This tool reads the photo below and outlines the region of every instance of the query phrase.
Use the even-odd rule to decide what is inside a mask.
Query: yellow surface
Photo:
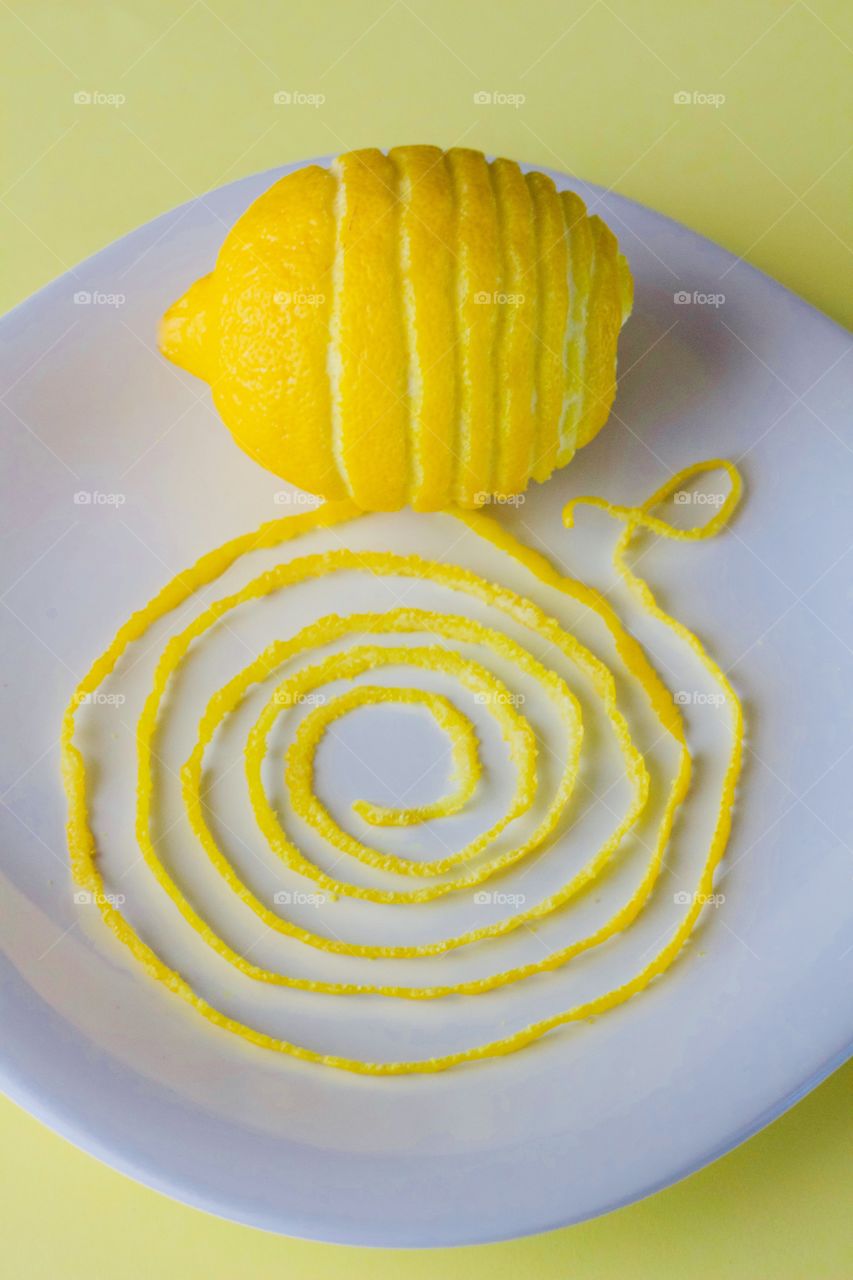
[[[419,140],[473,147],[575,172],[661,209],[742,255],[841,321],[853,319],[848,229],[850,76],[853,16],[843,0],[776,0],[627,4],[622,0],[430,0],[317,0],[312,4],[80,0],[38,4],[14,0],[0,5],[5,130],[0,225],[5,249],[0,304],[9,307],[46,281],[152,216],[222,182],[285,161],[368,145],[389,146]],[[1,1207],[5,1263],[9,1275],[164,1277],[294,1276],[503,1277],[696,1277],[846,1278],[851,1271],[847,1220],[838,1191],[849,1172],[850,1068],[846,1068],[766,1132],[688,1182],[602,1220],[533,1241],[437,1255],[393,1255],[298,1244],[225,1224],[155,1196],[77,1152],[8,1103],[0,1109],[5,1181]],[[126,95],[122,107],[73,103],[77,91]],[[674,92],[726,94],[724,105],[673,104]],[[290,92],[291,104],[274,105],[275,92]],[[524,103],[494,101],[497,95],[520,95]],[[474,103],[475,93],[492,94],[492,103]],[[298,94],[326,96],[315,106]]]
[[[159,328],[159,346],[167,358],[207,381],[221,418],[252,459],[300,488],[334,501],[345,495],[365,511],[441,510],[454,503],[467,508],[523,493],[532,475],[543,482],[604,426],[616,391],[616,341],[632,307],[633,278],[614,234],[572,193],[559,197],[552,179],[539,171],[524,175],[516,162],[469,149],[414,145],[382,150],[367,148],[345,153],[325,169],[311,165],[281,178],[251,205],[224,239],[214,266],[167,309]]]

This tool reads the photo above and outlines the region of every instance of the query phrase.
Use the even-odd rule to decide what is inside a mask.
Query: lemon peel
[[[640,532],[686,541],[709,537],[724,527],[739,499],[742,485],[736,468],[727,460],[713,460],[685,468],[636,508],[593,497],[575,498],[564,510],[568,527],[579,504],[594,505],[625,524],[613,557],[618,572],[649,615],[687,643],[718,684],[731,714],[732,738],[713,832],[692,902],[663,948],[632,978],[609,991],[490,1042],[420,1061],[370,1062],[324,1053],[271,1036],[216,1009],[147,945],[105,893],[89,817],[85,758],[74,741],[77,710],[114,669],[123,653],[155,623],[223,574],[240,556],[260,547],[276,547],[314,529],[334,527],[358,513],[344,501],[266,524],[201,557],[125,623],[77,687],[61,724],[63,778],[69,803],[68,838],[74,879],[91,892],[107,925],[151,973],[213,1023],[255,1044],[308,1061],[373,1076],[442,1071],[460,1064],[514,1052],[556,1028],[615,1007],[643,989],[673,963],[696,922],[726,847],[743,747],[743,715],[737,695],[722,670],[687,627],[660,608],[650,588],[626,563],[631,543]],[[642,687],[662,727],[679,747],[679,759],[643,879],[627,901],[596,932],[535,962],[466,983],[421,988],[320,982],[271,973],[237,956],[184,899],[159,860],[147,829],[154,784],[147,755],[156,730],[159,701],[188,647],[238,603],[260,598],[286,585],[353,564],[353,552],[332,552],[282,564],[217,602],[165,646],[139,725],[139,805],[137,831],[144,856],[160,884],[207,943],[254,979],[303,989],[338,994],[370,993],[418,1000],[453,994],[476,995],[557,967],[627,928],[643,908],[658,877],[676,813],[688,791],[692,763],[679,710],[636,639],[622,625],[610,604],[591,587],[559,574],[549,562],[482,513],[453,512],[471,530],[524,565],[539,580],[594,610],[608,629],[623,665]],[[648,797],[648,774],[615,701],[613,678],[607,667],[533,603],[455,566],[374,552],[373,571],[408,575],[471,592],[558,646],[585,668],[605,706],[634,787],[632,804],[604,847],[559,893],[512,919],[419,949],[354,946],[308,934],[257,903],[254,910],[271,915],[280,929],[326,950],[365,955],[430,954],[504,933],[559,906],[598,874],[642,810]],[[322,619],[280,647],[317,639],[354,627],[390,632],[438,629],[439,635],[471,635],[472,620],[418,609]],[[732,486],[725,502],[705,526],[681,530],[653,513],[655,507],[697,476],[714,469],[726,470]],[[268,708],[292,705],[293,697],[341,671],[372,668],[376,655],[370,645],[333,655],[279,684],[279,702],[267,703],[249,751],[262,754]],[[370,689],[359,686],[307,716],[287,764],[294,780],[310,785],[312,754],[329,723],[352,708],[372,702]],[[463,792],[479,777],[475,741],[437,694],[381,689],[376,700],[394,697],[427,705],[461,746],[455,758]],[[454,673],[469,681],[468,687],[501,695],[503,687],[493,674],[445,648],[404,646],[396,656],[429,667],[451,652],[463,665]],[[216,716],[233,708],[256,676],[242,673],[212,697],[201,723],[200,744],[214,731]],[[571,730],[567,764],[561,785],[570,792],[579,734],[567,699],[564,720]],[[201,758],[197,747],[181,774],[186,799],[200,779]],[[248,891],[216,848],[208,852],[230,885],[247,900]],[[527,745],[515,753],[525,800],[525,771],[536,758]],[[523,732],[511,715],[502,724],[509,742]],[[496,645],[507,655],[515,642],[496,630]],[[457,802],[460,791],[437,802],[437,813]],[[319,810],[311,816],[321,831],[327,819]],[[407,822],[409,810],[389,815]],[[203,819],[200,802],[192,823]],[[498,699],[491,710],[509,705]],[[537,663],[529,654],[517,660]]]
[[[334,698],[323,708],[311,713],[300,730],[301,741],[308,739],[308,746],[315,746],[331,722],[362,706],[394,703],[405,706],[422,705],[431,713],[437,725],[445,731],[450,741],[454,789],[434,803],[410,807],[392,807],[362,800],[353,801],[352,810],[368,824],[385,827],[416,825],[460,812],[475,793],[481,773],[477,735],[470,721],[448,698],[438,694],[413,688],[398,689],[381,686],[362,686]],[[297,753],[288,756],[290,768],[286,776],[291,778],[294,790],[298,784],[292,773],[298,776],[303,758]],[[305,781],[306,793],[312,801],[313,775]]]

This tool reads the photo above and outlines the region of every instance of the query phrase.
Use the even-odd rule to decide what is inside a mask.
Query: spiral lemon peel
[[[624,761],[633,796],[626,813],[593,859],[556,893],[526,911],[489,926],[422,946],[380,947],[318,936],[278,916],[252,894],[220,851],[205,820],[201,800],[204,752],[224,717],[236,708],[247,690],[289,658],[350,633],[431,632],[440,636],[489,646],[539,681],[557,704],[567,730],[568,749],[562,777],[545,815],[532,834],[521,844],[455,880],[409,892],[374,890],[327,876],[312,864],[282,830],[264,792],[261,776],[265,737],[281,708],[305,696],[325,679],[352,675],[385,662],[402,662],[461,675],[470,670],[474,688],[484,689],[494,712],[524,744],[514,755],[520,770],[516,793],[506,815],[468,847],[436,863],[410,864],[366,848],[338,827],[298,793],[290,798],[325,839],[368,864],[405,874],[441,873],[481,852],[512,819],[529,808],[535,789],[535,753],[508,702],[505,686],[487,671],[441,648],[351,650],[302,671],[281,684],[269,700],[247,742],[246,765],[249,794],[258,824],[273,850],[293,868],[331,893],[387,903],[423,902],[476,885],[535,850],[552,833],[569,800],[577,774],[581,742],[580,710],[565,683],[508,637],[468,618],[410,609],[320,619],[288,641],[276,642],[213,696],[201,722],[197,744],[182,771],[183,796],[191,825],[213,864],[233,890],[268,927],[327,951],[378,958],[414,958],[435,954],[512,931],[553,911],[578,893],[599,874],[642,813],[648,799],[649,775],[616,703],[615,687],[609,670],[537,606],[458,567],[384,553],[337,551],[289,562],[251,582],[242,591],[212,606],[166,647],[140,722],[137,840],[151,870],[184,915],[210,945],[244,971],[261,976],[218,938],[191,908],[160,862],[150,835],[151,754],[159,704],[173,674],[190,644],[232,606],[335,569],[420,577],[478,594],[483,600],[511,613],[583,666],[603,702]],[[306,740],[295,754],[296,770],[304,769],[313,744]],[[293,985],[285,975],[263,974],[264,980]],[[393,988],[394,993],[408,992],[420,999],[421,989]]]
[[[326,707],[310,714],[300,732],[304,736],[309,725],[314,736],[311,745],[316,744],[331,722],[362,706],[395,703],[405,706],[422,705],[431,713],[438,727],[444,730],[449,740],[451,752],[451,773],[455,785],[453,791],[431,804],[408,807],[391,807],[363,800],[353,801],[352,810],[368,824],[385,827],[417,825],[460,812],[472,797],[482,772],[479,760],[478,739],[470,720],[448,699],[441,695],[412,688],[396,689],[383,686],[364,686],[337,696]],[[295,776],[288,772],[293,798],[297,784]],[[294,772],[298,776],[301,760],[294,759]],[[315,716],[322,719],[318,726]]]
[[[684,541],[710,537],[725,525],[741,495],[741,480],[733,463],[716,459],[683,469],[637,508],[594,497],[574,498],[563,514],[569,528],[580,504],[597,507],[625,524],[614,553],[615,569],[647,613],[687,644],[720,687],[731,715],[732,737],[712,838],[690,906],[662,949],[632,978],[607,992],[485,1044],[422,1060],[373,1062],[320,1052],[267,1034],[214,1007],[147,945],[105,893],[89,818],[85,759],[74,741],[77,709],[115,668],[123,653],[158,621],[223,574],[239,557],[256,549],[277,547],[315,529],[334,527],[360,513],[350,502],[328,503],[313,511],[270,522],[207,553],[126,622],[80,683],[63,717],[61,736],[63,779],[69,803],[68,840],[74,881],[91,892],[107,925],[149,972],[213,1023],[256,1045],[311,1062],[368,1075],[428,1073],[516,1051],[558,1027],[612,1009],[640,991],[673,963],[699,917],[727,843],[743,747],[743,715],[736,692],[696,636],[659,606],[648,584],[631,570],[626,559],[633,539],[642,532]],[[183,896],[156,855],[148,828],[153,787],[149,753],[156,730],[159,704],[175,669],[191,644],[236,605],[337,568],[365,567],[365,553],[333,552],[283,564],[215,603],[165,646],[139,725],[139,794],[137,832],[147,864],[187,921],[217,952],[254,979],[321,993],[385,995],[418,1000],[453,994],[476,995],[555,968],[626,929],[644,907],[658,878],[676,814],[690,787],[691,759],[679,710],[640,646],[598,591],[558,573],[545,557],[517,542],[506,530],[479,512],[453,511],[468,528],[527,568],[537,579],[593,610],[607,627],[623,665],[643,689],[661,725],[679,747],[679,759],[641,882],[613,916],[593,933],[537,961],[469,982],[431,987],[328,983],[276,974],[249,963],[220,939]],[[426,632],[465,639],[481,627],[504,657],[523,653],[529,675],[540,664],[509,638],[468,619],[414,609],[319,620],[288,641],[276,641],[258,660],[212,697],[201,723],[199,742],[180,775],[191,822],[218,871],[250,907],[272,927],[325,950],[372,957],[425,956],[500,935],[555,910],[598,875],[645,808],[650,778],[616,702],[614,680],[608,668],[535,604],[455,566],[378,552],[367,554],[373,572],[401,574],[469,591],[556,645],[585,671],[604,706],[624,759],[634,795],[626,813],[600,851],[560,891],[511,919],[424,947],[398,948],[351,944],[313,934],[279,917],[251,895],[213,842],[204,820],[200,791],[203,750],[223,716],[237,705],[250,686],[276,670],[262,659],[279,659],[292,646],[350,632]],[[529,807],[535,790],[535,749],[520,726],[526,723],[502,697],[504,686],[487,669],[438,646],[392,648],[369,645],[335,654],[281,682],[260,717],[246,750],[253,803],[270,806],[256,791],[267,731],[277,712],[300,694],[365,662],[373,666],[377,651],[435,670],[452,653],[449,670],[472,689],[493,695],[491,709],[513,713],[497,717],[517,771],[516,790],[506,814]],[[286,773],[310,798],[314,753],[329,725],[355,707],[393,700],[424,706],[451,737],[456,788],[424,810],[431,818],[455,811],[475,790],[480,774],[474,727],[442,695],[392,688],[359,686],[320,706],[303,719],[288,753]],[[732,485],[724,503],[705,526],[680,530],[653,513],[653,509],[701,474],[721,468]],[[558,793],[569,800],[580,746],[580,720],[576,701],[566,685],[561,717],[568,734],[567,758]],[[361,816],[382,826],[415,822],[419,810],[389,810],[363,802]],[[461,860],[464,850],[434,865],[417,863],[419,874],[436,874]],[[333,819],[311,802],[306,813],[322,834]],[[486,863],[486,876],[522,855],[517,849]],[[429,896],[455,887],[454,881],[428,887]],[[416,873],[397,858],[391,869],[407,875]],[[562,683],[554,672],[546,672],[552,691]],[[467,667],[452,670],[454,657]]]
[[[318,708],[303,719],[288,754],[285,778],[293,810],[332,846],[375,868],[412,876],[437,875],[471,859],[492,843],[508,824],[530,808],[536,795],[536,741],[530,726],[503,700],[510,692],[482,666],[436,646],[414,649],[360,645],[341,659],[337,654],[305,673],[284,681],[279,690],[302,686],[307,673],[309,689],[330,678],[352,677],[385,664],[417,666],[457,676],[463,686],[495,701],[494,710],[518,773],[515,794],[505,816],[457,853],[434,861],[407,860],[371,849],[341,829],[313,791],[314,753],[340,706],[353,697],[363,704],[368,700],[360,688],[335,703]],[[263,831],[270,836],[273,848],[292,847],[265,797],[260,770],[268,733],[277,718],[276,693],[264,708],[247,745],[246,767],[250,799]],[[332,891],[387,902],[426,901],[457,888],[467,887],[468,880],[436,886],[412,894],[378,893],[322,878]],[[468,738],[461,793],[470,797],[482,772],[476,756],[470,757],[470,738],[476,739],[472,725],[462,716]],[[462,807],[457,798],[434,803],[432,817],[445,817]],[[408,689],[409,696],[427,699],[437,713],[437,696]],[[575,759],[579,756],[580,718],[577,713]],[[424,616],[424,626],[435,626],[435,615]],[[415,821],[416,810],[406,812],[406,821]],[[476,882],[485,877],[485,869],[477,874]],[[387,701],[381,693],[373,701]]]

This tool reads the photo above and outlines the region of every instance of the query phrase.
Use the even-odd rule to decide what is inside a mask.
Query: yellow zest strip
[[[267,549],[314,530],[333,527],[363,514],[352,502],[344,500],[337,503],[326,503],[312,510],[266,522],[256,530],[237,536],[202,556],[188,569],[178,574],[154,597],[123,624],[104,653],[99,656],[79,683],[63,716],[60,733],[60,741],[63,782],[69,801],[68,839],[74,879],[84,887],[103,886],[94,866],[96,854],[94,839],[88,826],[85,761],[73,740],[77,709],[112,672],[128,647],[148,631],[157,621],[178,608],[195,593],[221,576],[241,557],[254,551]],[[97,876],[90,884],[86,877],[90,869]]]
[[[330,679],[350,678],[383,665],[413,665],[457,675],[462,685],[489,701],[509,746],[517,773],[516,792],[505,816],[459,852],[435,861],[407,860],[369,848],[342,830],[313,791],[315,753],[325,731],[350,699],[362,705],[369,700],[361,687],[306,715],[288,752],[285,776],[290,800],[295,812],[336,848],[375,868],[413,876],[438,875],[478,855],[517,817],[530,809],[537,791],[535,736],[526,721],[508,704],[509,690],[478,664],[436,646],[417,648],[360,646],[344,655],[333,655],[324,662],[282,682],[267,703],[249,737],[246,752],[246,768],[250,798],[259,822],[271,845],[295,869],[311,876],[334,892],[382,902],[425,901],[480,881],[504,863],[488,863],[470,878],[427,888],[411,894],[386,893],[350,885],[322,875],[307,864],[279,825],[264,793],[261,772],[267,737],[277,719],[282,699],[300,698]],[[472,769],[469,741],[466,745],[460,792],[465,799],[473,793],[480,773],[476,755],[476,736],[466,718],[448,703],[453,715],[459,718],[475,745]],[[571,693],[565,687],[565,715],[576,734],[572,746],[572,783],[580,754],[580,713]],[[411,700],[421,699],[438,712],[438,696],[412,689],[404,691]],[[432,817],[442,817],[462,807],[460,802],[450,809],[446,800],[433,805]],[[404,823],[419,821],[418,810],[386,810],[386,816],[404,813]],[[397,689],[383,689],[374,701],[401,696]]]
[[[736,466],[726,459],[711,459],[689,465],[671,477],[639,507],[630,507],[616,504],[597,496],[580,496],[571,500],[564,509],[563,517],[566,528],[574,527],[574,509],[579,505],[589,505],[602,510],[626,523],[614,561],[617,567],[621,567],[625,581],[633,584],[634,590],[645,587],[641,594],[647,608],[656,616],[669,617],[655,611],[653,594],[643,580],[630,572],[624,564],[624,554],[638,529],[643,529],[669,539],[686,541],[701,540],[716,535],[728,522],[742,495],[742,481]],[[730,489],[724,501],[710,520],[701,525],[683,529],[650,514],[654,508],[676,493],[684,491],[696,477],[717,470],[724,470],[729,477]],[[686,629],[675,620],[668,618],[683,639]]]
[[[739,701],[723,673],[688,629],[660,609],[646,583],[628,570],[624,558],[633,536],[641,529],[684,540],[710,536],[724,524],[740,496],[740,477],[729,462],[710,462],[683,470],[639,508],[626,508],[598,499],[578,499],[566,509],[567,524],[578,502],[594,504],[627,523],[615,554],[616,568],[649,613],[688,643],[722,688],[732,714],[733,740],[712,841],[692,904],[664,948],[631,980],[600,996],[483,1045],[420,1061],[370,1062],[322,1053],[273,1037],[233,1019],[204,1000],[148,947],[104,894],[94,838],[88,823],[85,761],[73,741],[77,706],[114,668],[124,650],[156,621],[224,572],[242,553],[283,543],[310,529],[335,525],[355,513],[346,502],[273,522],[204,556],[128,621],[79,685],[64,716],[61,739],[64,781],[69,801],[68,837],[75,880],[93,892],[106,923],[150,971],[212,1022],[254,1043],[304,1060],[364,1074],[387,1075],[441,1071],[458,1064],[513,1052],[555,1028],[614,1007],[642,989],[672,963],[693,927],[725,849],[742,752],[743,722]],[[425,988],[379,987],[318,983],[271,974],[237,958],[185,901],[150,847],[142,849],[156,877],[188,920],[213,947],[257,979],[316,991],[366,992],[420,999],[455,993],[476,994],[557,966],[627,927],[643,907],[657,878],[676,812],[689,786],[690,764],[678,711],[636,640],[625,632],[609,605],[586,585],[560,576],[542,556],[518,543],[497,524],[480,514],[454,512],[471,529],[510,554],[542,581],[592,608],[609,628],[622,661],[643,687],[664,728],[681,744],[681,758],[643,881],[629,900],[596,932],[538,962],[457,986]],[[494,936],[567,900],[580,876],[589,880],[613,853],[645,803],[649,777],[616,704],[613,679],[608,669],[534,605],[459,568],[383,553],[370,553],[372,571],[420,577],[472,593],[553,643],[583,668],[604,701],[636,794],[627,814],[601,852],[562,891],[524,915],[466,936],[465,941]],[[341,551],[282,565],[214,605],[166,646],[140,724],[140,815],[150,804],[150,785],[145,786],[145,760],[156,726],[156,712],[171,674],[192,641],[235,605],[277,589],[297,565],[296,582],[333,568],[364,568],[365,557]],[[702,529],[678,530],[651,514],[652,508],[697,474],[722,466],[731,477],[732,491],[719,513]],[[373,629],[422,631],[448,619],[425,611],[399,610],[393,626],[375,627],[376,614],[323,620],[313,628],[339,623],[343,633],[373,618]],[[245,671],[211,699],[202,724],[201,742],[222,696],[242,698]],[[287,767],[310,768],[311,732],[289,760]],[[207,850],[232,887],[241,887],[227,861]],[[354,953],[378,955],[394,949],[346,947]],[[282,932],[303,933],[275,917]],[[437,944],[440,950],[463,942],[459,939]],[[335,951],[339,947],[325,939],[316,944]],[[425,649],[405,649],[406,661]],[[287,697],[299,686],[283,681]],[[448,620],[462,627],[470,620],[454,617]],[[268,909],[249,902],[260,915]]]
[[[549,640],[584,668],[601,697],[623,757],[634,796],[626,814],[594,858],[555,894],[517,916],[459,936],[420,946],[375,947],[328,939],[280,918],[251,894],[218,848],[204,817],[201,798],[204,753],[224,717],[238,706],[246,691],[308,645],[327,644],[351,632],[428,632],[463,642],[488,644],[542,683],[563,714],[569,745],[563,776],[543,821],[520,847],[510,850],[460,879],[410,893],[380,892],[327,877],[309,862],[285,835],[264,795],[261,779],[263,743],[278,708],[304,696],[325,677],[310,667],[276,691],[249,737],[246,760],[250,797],[261,829],[271,846],[291,867],[331,892],[385,902],[422,901],[475,885],[537,848],[550,835],[569,799],[577,772],[581,740],[580,714],[575,699],[563,682],[507,637],[466,618],[413,609],[322,618],[289,641],[277,641],[212,697],[200,724],[198,742],[182,770],[183,795],[191,825],[214,865],[233,891],[270,927],[327,951],[387,958],[433,955],[484,938],[505,934],[560,907],[599,874],[643,811],[648,798],[649,776],[615,702],[615,687],[609,670],[535,606],[456,567],[385,554],[339,551],[322,557],[328,567],[361,568],[378,574],[383,563],[387,571],[423,577],[451,586],[465,586],[498,607],[515,607],[515,616]],[[167,665],[158,670],[140,736],[140,806],[138,833],[141,849],[153,872],[194,928],[200,923],[161,865],[149,834],[151,753],[150,734],[167,681],[189,643],[211,622],[202,614],[173,644]],[[514,751],[522,782],[509,814],[472,846],[435,863],[410,864],[367,849],[338,831],[322,830],[337,842],[351,841],[346,851],[384,871],[441,873],[480,851],[513,818],[530,806],[533,791],[528,748]],[[411,648],[395,651],[378,646],[364,655],[358,650],[335,656],[334,677],[350,676],[389,659],[464,672],[464,661],[448,650]],[[319,573],[318,557],[307,557],[274,571],[296,582]],[[494,714],[509,712],[506,689],[491,674],[482,672]],[[245,594],[272,589],[267,575],[244,588]],[[222,941],[205,932],[206,939],[224,956]],[[507,716],[508,739],[511,744],[515,721]]]
[[[401,808],[390,807],[363,800],[354,801],[352,808],[368,824],[385,827],[416,825],[460,812],[475,793],[482,769],[479,759],[477,735],[470,721],[445,697],[435,693],[413,689],[399,689],[380,686],[362,686],[340,695],[309,715],[308,721],[321,714],[324,719],[317,733],[322,734],[332,720],[338,719],[355,709],[367,705],[394,703],[405,706],[422,705],[431,713],[436,723],[448,736],[451,749],[451,774],[455,785],[453,791],[431,804]]]

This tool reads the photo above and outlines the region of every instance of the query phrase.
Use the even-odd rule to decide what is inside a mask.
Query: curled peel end
[[[673,540],[687,541],[702,540],[716,535],[728,522],[742,495],[743,481],[737,466],[728,459],[716,458],[688,465],[669,479],[641,505],[625,506],[596,496],[584,495],[573,498],[565,505],[562,515],[565,528],[573,528],[575,509],[580,505],[595,507],[626,523],[628,537],[639,528]],[[673,525],[667,520],[650,514],[654,509],[688,485],[698,476],[716,470],[724,471],[730,480],[730,490],[713,516],[706,522],[686,528]]]

